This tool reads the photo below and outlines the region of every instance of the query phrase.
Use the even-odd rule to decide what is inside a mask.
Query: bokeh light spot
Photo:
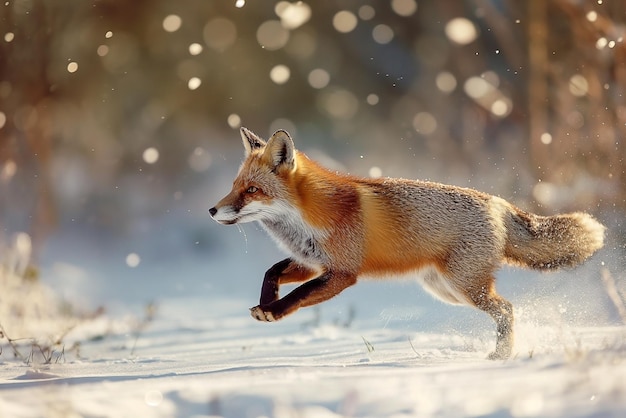
[[[437,126],[437,122],[435,118],[431,113],[427,112],[421,112],[416,114],[413,120],[413,125],[416,131],[424,135],[430,135],[436,130]]]
[[[455,89],[457,85],[457,81],[455,77],[452,73],[444,71],[439,73],[436,78],[436,85],[438,89],[445,93],[451,93]]]
[[[479,77],[471,77],[464,83],[464,89],[467,95],[472,98],[477,99],[487,95],[494,88],[487,81]]]
[[[375,26],[372,32],[373,39],[379,44],[385,44],[389,43],[393,39],[394,35],[392,28],[384,24],[380,24]]]
[[[140,264],[141,260],[139,255],[135,253],[129,253],[126,258],[126,263],[129,267],[134,268],[136,267]]]
[[[13,178],[17,171],[17,165],[13,160],[9,159],[4,164],[0,170],[0,181],[5,182],[5,183],[9,181]]]
[[[512,100],[496,87],[493,83],[499,84],[499,78],[494,74],[485,73],[481,76],[470,77],[464,84],[464,92],[478,104],[494,116],[502,118],[510,114],[513,108],[513,104]]]
[[[356,28],[358,21],[356,16],[352,12],[345,10],[343,10],[336,13],[333,18],[333,25],[335,29],[339,32],[344,33],[348,33],[352,31]]]
[[[176,31],[179,30],[182,24],[182,20],[179,15],[171,14],[167,16],[163,19],[162,25],[164,30],[171,33]]]
[[[189,154],[188,163],[192,171],[200,173],[206,171],[211,166],[212,160],[210,153],[201,147],[196,147],[190,155]]]
[[[509,114],[510,112],[510,107],[508,102],[504,99],[496,99],[491,105],[490,111],[494,116],[503,117]]]
[[[256,34],[258,43],[264,48],[270,50],[277,50],[285,46],[289,39],[290,34],[288,30],[282,26],[281,22],[273,20],[269,20],[261,24],[258,29]]]
[[[145,162],[149,164],[153,164],[157,162],[159,158],[159,152],[156,148],[152,147],[148,147],[150,148],[145,149],[143,153],[142,157]]]
[[[368,5],[364,5],[359,8],[358,13],[359,17],[363,20],[367,21],[373,19],[375,16],[375,10],[372,6]]]
[[[189,90],[195,90],[200,87],[200,86],[202,83],[201,79],[198,77],[191,77],[188,82],[188,86]]]
[[[374,166],[370,168],[368,173],[370,178],[379,178],[382,176],[382,172],[381,168],[377,167],[378,166]]]
[[[588,11],[586,15],[586,19],[590,22],[594,22],[596,21],[598,16],[596,11]]]
[[[474,41],[478,37],[477,29],[471,21],[465,18],[459,17],[451,20],[445,25],[445,33],[450,40],[460,45],[465,45]]]
[[[378,95],[372,93],[367,96],[366,101],[369,105],[373,106],[379,103],[379,99],[380,100]]]
[[[275,83],[280,85],[285,83],[289,80],[290,76],[290,70],[287,66],[280,64],[282,65],[277,65],[272,68],[270,72],[270,79]]]
[[[67,66],[67,71],[71,73],[75,73],[78,69],[78,64],[75,62],[70,62]]]
[[[579,129],[583,128],[585,123],[583,115],[578,111],[574,110],[567,114],[566,119],[567,123],[575,129]]]
[[[545,145],[548,145],[552,143],[552,135],[549,133],[545,132],[541,134],[540,139],[541,143]]]
[[[588,84],[587,79],[583,76],[579,74],[575,74],[570,78],[569,83],[569,90],[572,95],[579,97],[585,96],[588,92]]]
[[[329,84],[330,80],[330,74],[326,70],[317,68],[311,71],[308,76],[308,81],[312,88],[321,89],[325,87]]]
[[[280,17],[282,26],[287,29],[293,30],[305,24],[311,18],[311,9],[309,5],[301,1],[295,3],[291,3],[287,1],[279,1],[275,7],[275,13]]]
[[[344,89],[339,89],[323,94],[320,98],[320,104],[322,108],[327,114],[336,119],[343,120],[348,120],[355,116],[358,110],[358,100],[352,92]]]
[[[239,115],[233,113],[228,116],[227,121],[228,125],[233,129],[237,128],[241,126],[241,119]]]
[[[391,5],[392,8],[395,13],[401,16],[407,17],[413,15],[417,10],[417,4],[415,0],[392,0]]]
[[[197,43],[193,43],[189,45],[189,53],[194,56],[198,55],[203,51],[203,47],[201,44]]]
[[[207,46],[216,51],[222,52],[232,46],[236,40],[237,36],[237,32],[235,24],[228,19],[222,17],[218,17],[209,21],[205,26],[203,30],[203,37]]]
[[[497,88],[500,84],[500,79],[498,75],[493,71],[485,71],[485,72],[481,74],[481,78],[482,78],[488,82],[488,83]]]
[[[106,56],[109,52],[109,47],[106,45],[99,45],[97,49],[97,52],[98,56],[102,57]]]

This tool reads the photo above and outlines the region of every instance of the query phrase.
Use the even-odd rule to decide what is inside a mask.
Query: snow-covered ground
[[[86,239],[87,234],[67,234],[54,238],[44,258],[41,281],[85,313],[104,305],[106,313],[90,318],[50,318],[30,332],[52,337],[71,328],[51,358],[51,364],[44,364],[37,354],[32,362],[13,358],[4,338],[0,360],[0,417],[404,417],[485,417],[626,417],[626,333],[600,279],[600,269],[613,265],[612,250],[603,251],[582,268],[552,275],[505,268],[499,275],[499,290],[515,304],[517,318],[515,356],[506,362],[485,360],[495,341],[494,325],[485,314],[469,308],[447,306],[434,300],[412,281],[363,282],[317,308],[304,309],[278,323],[258,323],[249,316],[247,308],[256,304],[263,271],[282,256],[255,227],[217,229],[211,225],[189,248],[169,230],[167,239],[154,244],[163,231],[135,240],[109,243]],[[1,324],[13,339],[30,337],[11,329],[12,323]],[[205,239],[219,242],[210,249],[192,247]],[[131,269],[125,257],[137,253],[139,264]]]

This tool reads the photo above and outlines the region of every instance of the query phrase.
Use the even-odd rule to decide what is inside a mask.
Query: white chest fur
[[[261,223],[268,232],[286,252],[290,253],[293,257],[306,264],[313,265],[325,264],[328,258],[320,243],[326,238],[326,232],[313,227],[306,223],[297,209],[287,205],[274,203],[273,206],[279,206],[281,207],[274,207],[272,211],[277,215],[262,220]]]

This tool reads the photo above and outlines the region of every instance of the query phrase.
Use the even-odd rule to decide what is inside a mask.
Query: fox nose
[[[212,217],[217,213],[217,209],[214,207],[213,207],[209,209],[209,212]]]

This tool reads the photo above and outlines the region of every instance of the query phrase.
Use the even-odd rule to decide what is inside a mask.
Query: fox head
[[[274,133],[267,142],[243,126],[240,131],[245,151],[245,158],[234,181],[231,192],[208,211],[217,222],[227,225],[255,221],[270,220],[280,216],[283,212],[285,202],[289,201],[290,196],[285,183],[296,170],[296,152],[292,138],[286,131],[280,130]]]

